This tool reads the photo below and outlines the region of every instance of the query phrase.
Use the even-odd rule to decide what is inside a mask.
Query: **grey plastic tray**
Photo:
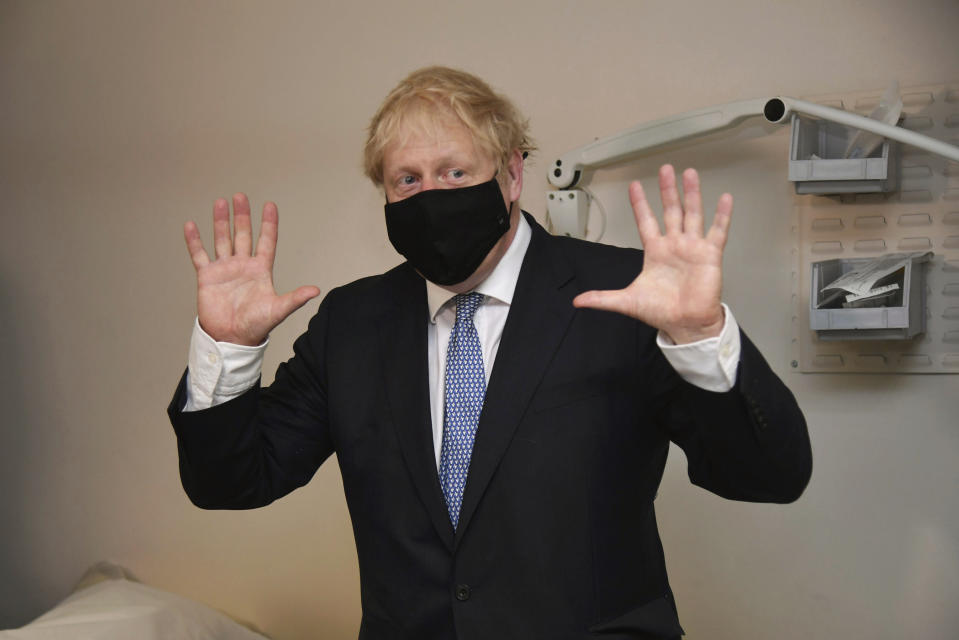
[[[853,130],[840,124],[793,114],[791,124],[789,179],[794,182],[797,194],[829,195],[836,194],[888,192],[896,190],[898,184],[898,144],[886,140],[869,158],[853,159],[843,158],[847,142]]]
[[[903,340],[910,339],[924,332],[926,327],[926,290],[923,265],[931,259],[932,253],[925,253],[906,262],[903,284],[901,306],[846,309],[825,309],[815,308],[822,297],[822,287],[844,274],[869,262],[872,258],[834,259],[812,263],[809,319],[811,329],[815,329],[820,340]]]

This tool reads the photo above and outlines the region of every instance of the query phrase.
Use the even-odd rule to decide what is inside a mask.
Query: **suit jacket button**
[[[466,601],[470,599],[471,593],[471,588],[466,584],[461,584],[456,586],[455,592],[455,596],[457,600],[462,601]]]

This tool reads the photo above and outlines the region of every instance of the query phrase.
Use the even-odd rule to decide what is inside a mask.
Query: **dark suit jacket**
[[[653,510],[671,439],[685,450],[691,481],[726,498],[783,503],[797,499],[808,481],[812,461],[804,419],[792,396],[745,335],[735,390],[713,394],[683,382],[663,358],[651,327],[614,313],[574,309],[570,301],[581,291],[623,287],[640,271],[643,253],[548,235],[529,217],[533,232],[489,383],[456,532],[452,530],[438,478],[433,451],[427,367],[427,304],[424,282],[408,264],[329,292],[270,388],[254,388],[237,399],[205,411],[183,413],[183,381],[168,411],[178,438],[182,482],[192,502],[203,508],[251,508],[265,505],[308,482],[322,462],[335,451],[340,466],[358,551],[363,616],[359,638],[458,638],[466,640],[561,638],[666,638],[681,635]]]

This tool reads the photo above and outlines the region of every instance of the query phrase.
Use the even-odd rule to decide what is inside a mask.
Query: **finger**
[[[214,239],[215,258],[225,257],[232,255],[232,243],[230,235],[230,225],[229,220],[230,214],[228,202],[224,199],[220,198],[215,201],[213,215]]]
[[[234,220],[234,254],[248,257],[252,251],[252,240],[251,217],[249,203],[245,195],[241,193],[238,193],[233,196]]]
[[[683,194],[685,214],[683,220],[683,230],[688,233],[692,233],[697,237],[702,237],[704,226],[702,200],[699,176],[695,169],[689,168],[683,172]]]
[[[279,297],[278,302],[278,312],[281,316],[276,318],[277,322],[281,321],[312,299],[316,297],[320,294],[320,289],[314,286],[303,286]]]
[[[679,197],[674,170],[671,165],[667,164],[661,167],[659,173],[659,179],[665,231],[666,235],[681,233],[683,228],[683,213]]]
[[[731,222],[733,206],[733,197],[730,193],[725,193],[720,196],[713,221],[709,231],[705,239],[722,250],[725,247]]]
[[[644,247],[657,238],[661,236],[661,230],[657,219],[646,198],[644,190],[639,181],[635,181],[630,184],[629,191],[629,196],[640,237]]]
[[[616,312],[627,315],[634,315],[633,304],[626,290],[591,290],[578,295],[573,301],[573,306],[579,308],[591,308],[600,310]]]
[[[187,248],[194,266],[197,270],[209,264],[210,260],[203,246],[202,241],[197,226],[192,220],[184,224],[184,236]]]
[[[264,204],[259,237],[257,242],[256,251],[256,256],[267,259],[271,266],[274,262],[278,233],[278,212],[276,204],[272,202],[268,202]]]

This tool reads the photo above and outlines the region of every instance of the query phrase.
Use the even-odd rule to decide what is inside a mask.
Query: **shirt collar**
[[[489,276],[478,285],[474,290],[507,305],[511,304],[523,260],[531,239],[531,231],[524,215],[520,215],[515,235],[506,252]],[[426,281],[428,304],[430,321],[435,323],[437,315],[446,303],[457,295],[429,281]]]

